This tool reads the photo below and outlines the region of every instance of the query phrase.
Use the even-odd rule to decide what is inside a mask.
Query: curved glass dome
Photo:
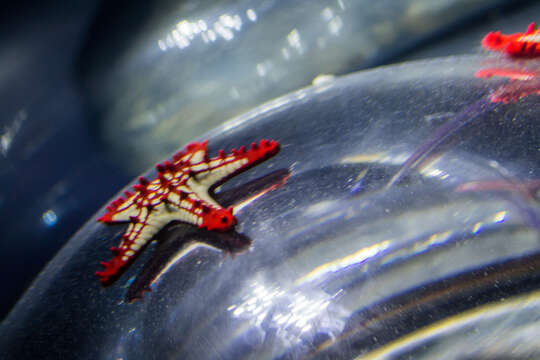
[[[209,232],[176,222],[163,229],[156,239],[115,283],[103,289],[94,273],[110,255],[109,248],[118,244],[126,225],[107,226],[95,221],[104,211],[91,218],[48,265],[0,327],[0,350],[11,358],[171,359],[324,358],[482,358],[515,356],[525,358],[540,357],[538,315],[540,311],[540,205],[537,193],[540,187],[540,108],[536,81],[540,62],[478,57],[447,58],[385,67],[337,78],[329,78],[261,106],[208,133],[210,155],[266,138],[279,140],[282,150],[274,157],[225,183],[214,196],[221,205],[233,206],[238,223],[233,233]],[[532,75],[510,81],[507,77],[520,72]],[[508,103],[499,100],[506,94]]]

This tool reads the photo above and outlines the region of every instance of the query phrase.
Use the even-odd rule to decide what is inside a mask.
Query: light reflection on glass
[[[240,31],[242,26],[242,21],[239,15],[237,14],[230,16],[229,14],[225,14],[220,16],[219,21],[225,26],[233,29],[237,31]]]
[[[51,209],[49,209],[42,214],[42,220],[45,225],[49,227],[50,227],[54,226],[57,222],[58,218],[56,213]]]
[[[170,48],[172,48],[174,45],[174,43],[171,35],[169,34],[168,34],[165,41],[166,41],[166,46]]]
[[[176,29],[172,31],[172,36],[174,40],[177,47],[181,49],[186,47],[189,46],[190,42],[187,38],[179,33]]]
[[[321,17],[322,17],[324,21],[330,21],[334,16],[332,9],[329,7],[327,7],[323,9],[321,13]]]
[[[299,31],[295,28],[287,35],[287,41],[290,47],[296,50],[300,55],[304,53],[303,43],[302,42]]]
[[[471,231],[475,235],[481,232],[482,229],[487,225],[501,223],[505,221],[507,216],[507,211],[500,211],[495,214],[487,219],[487,220],[475,223]]]
[[[408,159],[407,153],[393,154],[386,152],[378,152],[376,153],[362,153],[357,155],[353,155],[345,157],[341,160],[341,163],[350,163],[354,164],[361,163],[375,163],[396,165],[400,165]]]
[[[481,231],[482,228],[484,223],[482,222],[479,222],[475,223],[472,229],[472,233],[476,235],[477,234]]]
[[[167,47],[165,43],[162,39],[159,39],[158,41],[158,45],[160,49],[160,50],[164,51],[168,48]]]
[[[327,25],[329,33],[333,35],[338,35],[343,26],[343,21],[340,16],[334,14],[334,11],[329,7],[325,7],[321,12],[321,16],[324,21],[328,23]]]
[[[249,20],[253,22],[257,21],[257,16],[256,12],[252,9],[248,9],[247,11],[246,9],[246,15]]]
[[[428,177],[435,178],[441,180],[447,179],[450,175],[442,169],[437,167],[438,166],[438,162],[442,155],[438,155],[436,156],[432,156],[431,158],[427,159],[420,164],[418,170],[421,175]]]
[[[200,31],[205,31],[209,28],[208,27],[205,21],[201,19],[202,20],[198,20],[197,25],[198,23],[198,27],[202,30]]]
[[[21,127],[22,123],[26,120],[27,116],[26,110],[23,109],[18,112],[15,117],[11,125],[5,125],[3,130],[0,134],[0,151],[4,157],[7,157],[9,151],[11,147],[13,141],[15,137],[18,133]]]
[[[300,341],[300,335],[316,328],[324,327],[331,329],[342,330],[344,323],[339,316],[332,315],[328,308],[334,297],[320,291],[316,294],[311,293],[307,295],[303,292],[291,290],[286,291],[278,286],[268,286],[261,280],[255,280],[249,286],[245,296],[240,303],[229,306],[227,310],[235,317],[251,320],[255,325],[260,326],[264,321],[265,327],[277,329],[277,335],[289,342],[295,342]]]
[[[439,233],[429,236],[427,240],[415,243],[413,247],[413,253],[419,254],[425,252],[434,246],[445,243],[447,239],[449,239],[452,233],[452,232],[448,231]]]
[[[215,22],[217,23],[214,23],[213,27],[216,33],[225,39],[225,40],[230,41],[234,37],[233,33],[230,29],[225,26],[224,26],[219,22]]]
[[[332,35],[338,35],[340,32],[343,26],[343,21],[340,16],[336,16],[328,23],[328,27],[329,31]]]
[[[258,63],[256,66],[256,70],[258,75],[261,77],[262,77],[266,76],[267,72],[267,67],[266,65],[262,63]]]
[[[430,169],[426,169],[426,170],[423,174],[428,177],[443,177],[441,176],[445,173],[440,169],[432,168]]]
[[[425,241],[421,241],[417,240],[411,248],[404,248],[393,251],[384,257],[384,258],[380,263],[382,265],[389,264],[393,262],[404,258],[413,255],[417,255],[428,251],[431,247],[443,244],[450,238],[453,233],[450,231],[444,231],[446,232],[437,233],[430,235]]]
[[[254,109],[241,115],[227,121],[217,128],[207,134],[209,137],[219,133],[220,134],[231,130],[249,121],[253,118],[262,116],[264,114],[268,114],[283,108],[288,105],[293,103],[306,97],[306,90],[300,90],[286,96],[277,98],[257,107]]]
[[[385,256],[383,260],[380,263],[381,265],[388,264],[403,258],[421,254],[430,250],[432,247],[441,245],[450,240],[455,235],[455,231],[446,231],[444,232],[436,233],[431,235],[424,241],[416,241],[412,247],[399,249],[392,252]],[[485,220],[476,222],[470,226],[469,230],[463,229],[465,232],[469,231],[472,235],[477,235],[480,233],[490,225],[501,223],[505,221],[507,217],[507,211],[500,211],[488,217]]]
[[[496,223],[501,223],[505,221],[507,216],[507,211],[501,211],[497,213],[493,216],[493,222]]]
[[[151,282],[151,286],[157,283],[164,274],[168,272],[171,267],[183,258],[193,251],[199,248],[203,248],[210,249],[217,251],[219,251],[219,249],[207,244],[196,242],[194,242],[189,244],[180,251],[173,257],[168,261],[165,267],[153,278]]]
[[[191,22],[184,20],[179,22],[178,22],[176,26],[178,30],[179,31],[185,36],[189,38],[190,40],[193,39],[195,34],[198,34],[202,31],[199,27],[199,23],[197,22]]]
[[[217,37],[215,33],[212,29],[209,29],[207,33],[208,35],[208,39],[213,42],[217,39]]]
[[[174,48],[183,49],[188,47],[199,37],[204,43],[215,42],[219,37],[227,41],[234,39],[234,32],[241,31],[243,23],[242,18],[237,14],[221,14],[218,19],[209,26],[205,20],[201,19],[191,21],[184,19],[179,21],[171,31],[167,33],[164,39],[157,39],[157,46],[163,51]],[[247,18],[252,22],[256,21],[257,16],[254,10],[248,9],[246,13]]]
[[[344,257],[330,261],[317,267],[307,274],[295,280],[295,284],[300,285],[320,278],[331,272],[337,272],[353,265],[359,264],[379,254],[385,250],[390,246],[390,241],[387,240],[359,250]]]
[[[290,58],[290,54],[287,48],[282,48],[281,50],[283,58],[286,60],[289,60]]]

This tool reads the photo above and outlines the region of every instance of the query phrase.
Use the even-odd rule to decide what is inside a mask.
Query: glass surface
[[[4,317],[32,280],[76,230],[115,192],[130,179],[174,149],[218,123],[270,99],[311,83],[318,74],[341,74],[391,61],[417,50],[435,48],[437,56],[480,52],[478,41],[490,30],[521,31],[540,7],[529,0],[436,1],[428,0],[386,1],[373,4],[364,0],[286,1],[265,1],[263,11],[258,1],[234,0],[207,1],[193,0],[123,1],[82,1],[75,7],[64,1],[34,1],[6,3],[1,12],[0,102],[4,116],[0,119],[0,224],[3,236],[0,242],[0,272],[11,274],[3,282],[4,296],[0,297],[0,320]],[[185,20],[205,20],[226,34],[220,26],[231,26],[235,38],[205,42],[200,33],[191,39],[189,47],[161,49],[159,41],[176,35],[183,43],[178,31],[187,31]],[[285,61],[281,49],[289,46],[289,33],[292,41],[297,34],[307,50]],[[256,70],[259,63],[268,58],[275,64],[263,79]],[[231,85],[241,84],[241,98],[231,97]],[[421,52],[415,56],[434,57],[434,52]],[[243,25],[239,31],[236,14],[241,17]]]
[[[235,234],[201,232],[181,223],[167,227],[115,284],[103,289],[94,273],[110,255],[108,248],[117,245],[125,225],[107,226],[96,222],[100,210],[68,243],[40,275],[0,328],[0,350],[13,358],[151,359],[344,358],[447,358],[540,357],[537,341],[539,332],[540,230],[539,180],[540,176],[540,104],[532,83],[516,83],[502,77],[479,78],[474,75],[481,69],[501,69],[539,73],[539,61],[517,62],[497,57],[472,56],[447,58],[385,67],[324,81],[272,101],[230,121],[207,134],[210,155],[266,138],[278,140],[282,146],[281,153],[224,184],[215,198],[224,206],[234,206],[238,223]],[[521,88],[530,92],[515,103],[492,102],[494,95]],[[233,241],[245,246],[232,257],[223,249]],[[142,300],[126,301],[146,286],[151,287]]]
[[[498,5],[517,1],[485,0],[377,0],[321,0],[299,1],[252,0],[172,1],[163,0],[151,6],[141,15],[127,11],[118,15],[126,22],[140,24],[134,31],[127,31],[115,16],[109,25],[93,29],[93,33],[124,34],[122,40],[113,41],[106,36],[84,59],[88,65],[84,75],[89,89],[89,98],[100,111],[99,133],[106,148],[122,166],[138,172],[177,148],[179,144],[187,142],[227,120],[274,98],[312,83],[320,75],[341,75],[383,63],[416,47],[430,38],[436,43],[445,43],[446,39],[436,38],[442,33],[461,29],[453,27]],[[479,38],[471,37],[465,48],[467,53],[476,52]]]

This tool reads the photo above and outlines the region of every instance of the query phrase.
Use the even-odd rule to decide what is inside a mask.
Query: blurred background
[[[529,22],[540,20],[540,6],[537,1],[469,0],[383,0],[379,1],[343,0],[279,1],[275,0],[199,1],[164,0],[151,2],[121,1],[81,1],[76,3],[24,1],[3,6],[0,16],[0,103],[2,111],[0,119],[0,270],[4,275],[0,314],[3,318],[32,280],[76,230],[115,193],[134,177],[185,144],[225,121],[269,100],[332,75],[340,75],[375,66],[423,58],[479,53],[481,37],[490,30],[502,30],[506,33],[524,31]]]

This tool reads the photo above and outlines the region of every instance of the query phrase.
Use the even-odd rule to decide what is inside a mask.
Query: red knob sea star
[[[510,82],[503,85],[490,96],[491,102],[502,102],[504,103],[515,102],[524,97],[534,94],[540,94],[540,63],[536,60],[531,60],[526,61],[522,60],[513,62],[510,67],[506,66],[502,67],[493,67],[480,70],[474,75],[480,78],[488,78],[493,76],[510,78]],[[540,57],[540,30],[532,22],[525,33],[518,33],[507,35],[503,34],[499,31],[495,32],[491,32],[483,38],[482,44],[487,50],[505,52],[513,57],[530,58],[535,58]]]
[[[528,27],[525,33],[503,34],[500,31],[488,33],[482,40],[482,45],[489,50],[503,52],[515,57],[535,57],[540,56],[540,29],[537,28],[533,22]]]
[[[261,140],[258,144],[254,142],[248,150],[243,146],[227,155],[221,150],[218,156],[210,159],[207,155],[207,142],[187,144],[186,151],[174,154],[172,162],[166,161],[156,166],[158,173],[157,178],[151,181],[141,177],[138,184],[133,186],[135,192],[125,191],[126,198],[120,197],[107,206],[107,213],[97,220],[105,223],[130,222],[119,246],[110,249],[115,255],[110,261],[101,263],[106,269],[96,272],[103,286],[113,282],[133,260],[160,229],[172,221],[183,221],[208,230],[227,231],[237,223],[231,208],[225,209],[209,196],[213,189],[227,180],[276,154],[280,148],[279,144],[272,140]]]
[[[477,71],[475,76],[479,78],[486,78],[497,76],[509,78],[510,82],[502,85],[487,98],[482,98],[458,114],[452,119],[439,127],[403,164],[386,186],[387,189],[397,183],[405,173],[418,163],[447,138],[469,123],[478,116],[490,110],[499,102],[505,103],[514,102],[529,95],[540,94],[540,61],[534,58],[540,57],[540,29],[536,28],[535,24],[531,23],[526,32],[507,35],[497,32],[491,32],[483,38],[482,45],[488,50],[503,52],[513,57],[511,63],[506,59],[504,67],[493,67]],[[533,59],[514,59],[519,57]]]

